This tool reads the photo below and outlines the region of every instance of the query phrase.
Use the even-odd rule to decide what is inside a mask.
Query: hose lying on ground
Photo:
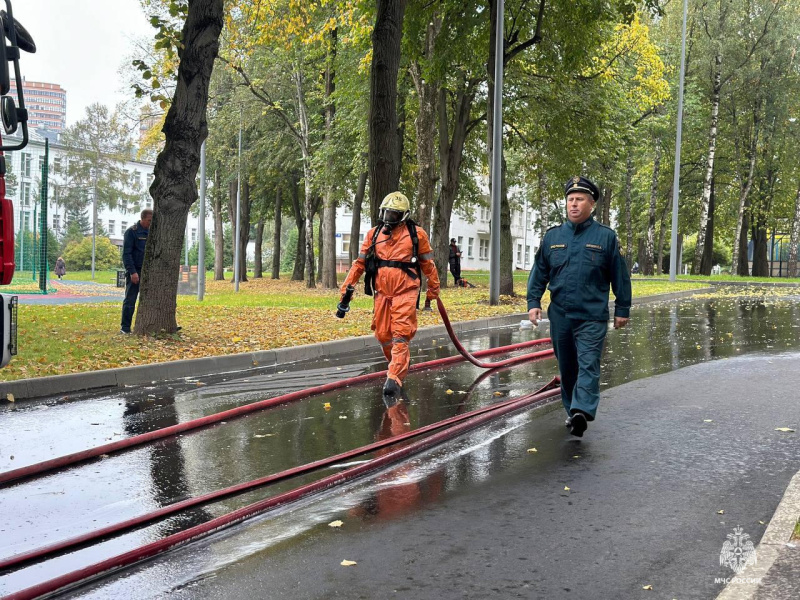
[[[117,452],[247,414],[349,386],[385,377],[388,371],[384,371],[352,377],[263,400],[124,439],[0,473],[0,486],[15,481],[32,477],[97,457]],[[510,352],[551,342],[549,338],[538,339],[502,347],[484,350],[469,354],[457,339],[442,304],[439,299],[439,309],[442,314],[449,335],[461,355],[432,360],[411,366],[410,371],[416,371],[439,367],[467,360],[483,368],[497,368],[540,358],[546,358],[553,355],[552,349],[519,356],[494,363],[481,363],[474,358]]]
[[[73,571],[6,596],[6,600],[29,600],[42,595],[64,590],[152,557],[190,541],[200,538],[278,506],[286,504],[345,483],[398,462],[478,427],[497,417],[521,410],[546,399],[560,395],[560,388],[548,389],[557,383],[557,378],[536,392],[523,396],[456,424],[425,438],[353,467],[272,497],[264,499],[201,524],[83,568]]]
[[[24,564],[37,561],[72,548],[120,534],[143,526],[149,523],[190,508],[216,501],[260,487],[309,473],[386,447],[448,427],[482,414],[500,409],[519,400],[514,398],[493,405],[487,406],[459,415],[383,440],[267,476],[171,504],[151,512],[71,538],[5,558],[0,560],[0,571],[22,567]],[[555,379],[535,393],[541,393],[554,384]]]

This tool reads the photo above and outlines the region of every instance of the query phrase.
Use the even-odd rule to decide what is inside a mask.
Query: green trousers
[[[562,402],[567,414],[571,416],[576,409],[587,414],[587,420],[594,420],[599,400],[600,363],[607,330],[607,321],[598,321],[570,319],[555,305],[551,304],[546,311],[550,322],[550,333],[560,372]]]

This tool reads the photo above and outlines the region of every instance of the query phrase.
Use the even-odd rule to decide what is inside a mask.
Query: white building
[[[454,211],[451,220],[449,238],[455,238],[462,253],[461,270],[489,270],[490,232],[490,208],[480,207],[474,217],[474,221],[470,222],[464,214]],[[534,224],[533,212],[528,203],[524,200],[522,210],[512,211],[511,235],[515,269],[530,270],[539,241],[539,236]],[[346,271],[349,267],[349,252],[352,210],[346,207],[337,209],[336,234],[337,270]],[[370,220],[368,212],[362,212],[359,247],[370,228]]]
[[[35,226],[34,213],[38,214],[40,203],[38,193],[45,150],[45,138],[31,130],[28,144],[23,150],[5,153],[7,169],[16,179],[16,186],[12,193],[5,194],[13,201],[15,233],[22,228],[29,232]],[[125,162],[124,169],[131,174],[131,184],[127,192],[142,194],[142,206],[127,210],[121,209],[98,208],[98,223],[114,244],[121,247],[125,230],[139,219],[140,209],[152,207],[152,200],[147,191],[153,180],[154,163],[132,159]],[[66,231],[65,208],[57,203],[56,191],[59,180],[59,172],[66,168],[66,148],[51,139],[49,149],[49,177],[47,226],[60,236]],[[190,246],[197,241],[198,218],[190,213],[188,217],[187,234]],[[3,136],[5,145],[21,141],[21,131],[13,136]],[[208,235],[214,237],[214,218],[207,218],[205,229]],[[91,206],[86,212],[90,224],[92,217]]]

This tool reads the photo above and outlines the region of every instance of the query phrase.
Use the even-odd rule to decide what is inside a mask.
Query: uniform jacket
[[[128,275],[139,274],[142,268],[146,243],[149,230],[142,227],[141,222],[139,221],[126,230],[124,234],[123,249],[123,264]]]
[[[568,318],[588,320],[608,320],[609,286],[613,289],[615,300],[614,316],[628,318],[631,304],[631,285],[626,263],[620,252],[617,236],[613,230],[590,217],[585,222],[576,225],[569,221],[549,229],[546,233],[538,251],[528,281],[528,310],[541,307],[541,297],[549,284],[551,302],[565,313]]]
[[[407,227],[403,225],[392,228],[391,235],[386,235],[381,229],[376,240],[375,251],[379,259],[404,262],[411,262],[413,255],[413,243]],[[392,267],[382,267],[378,269],[375,285],[376,293],[392,297],[408,292],[419,290],[421,283],[419,278],[413,279],[401,269]],[[434,299],[438,297],[440,284],[428,236],[422,228],[417,227],[418,245],[418,258],[421,269],[428,281],[426,299]],[[354,262],[340,290],[344,293],[348,285],[355,285],[365,270],[365,259],[371,245],[376,228],[372,228],[366,235],[358,257]]]

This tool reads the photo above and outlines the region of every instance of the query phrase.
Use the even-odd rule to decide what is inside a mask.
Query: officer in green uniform
[[[566,424],[571,434],[582,437],[588,422],[594,420],[599,400],[600,360],[607,330],[609,293],[610,286],[615,294],[614,328],[622,328],[628,323],[631,303],[631,287],[629,273],[615,233],[612,229],[594,220],[591,215],[599,195],[598,187],[586,177],[570,178],[565,187],[568,222],[549,228],[538,249],[528,282],[527,301],[530,321],[536,325],[542,317],[541,298],[549,284],[551,302],[548,309],[551,337],[560,372],[562,401],[568,416]]]

